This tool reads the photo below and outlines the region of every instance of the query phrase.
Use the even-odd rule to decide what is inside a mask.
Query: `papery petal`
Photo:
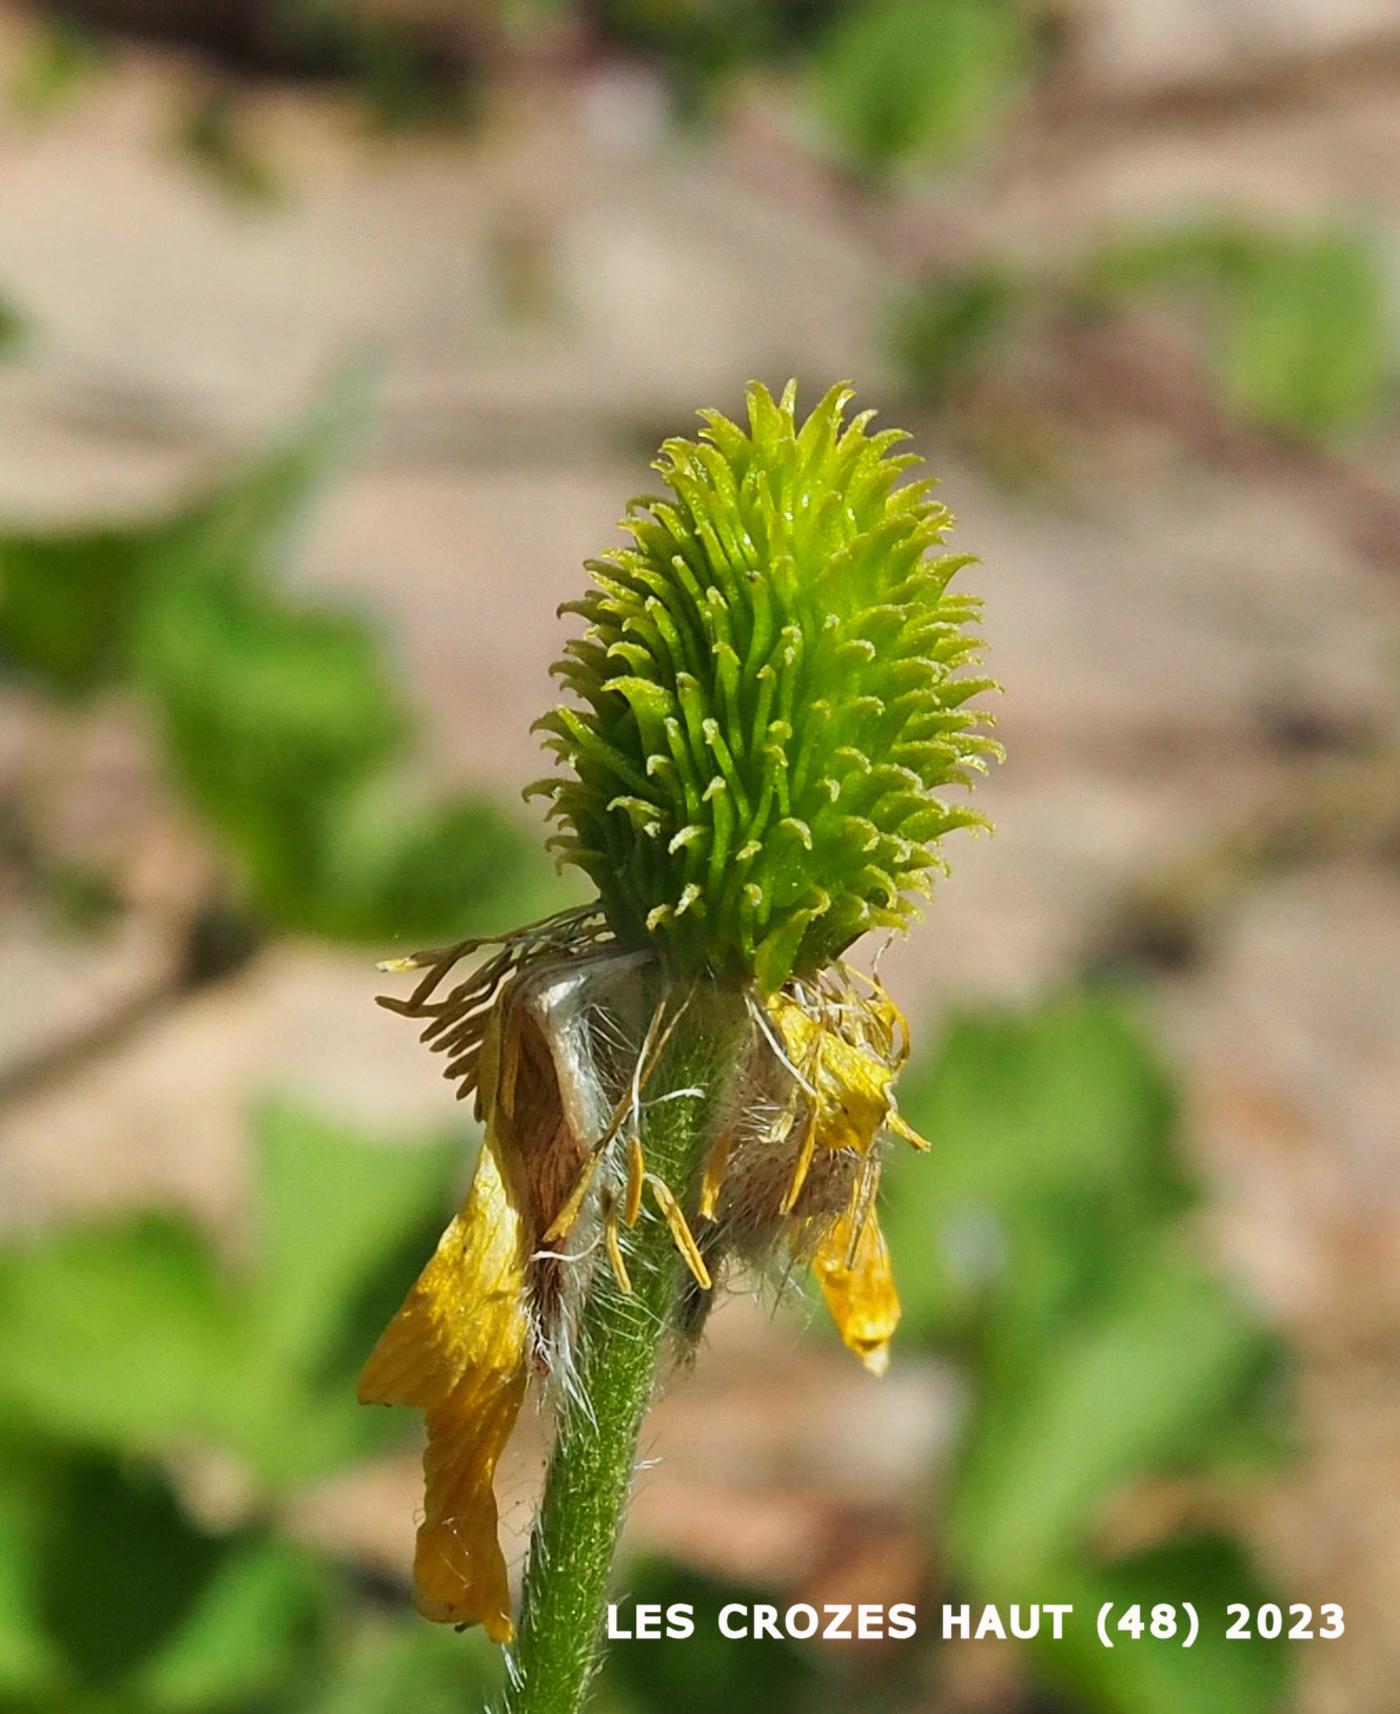
[[[804,1074],[816,1094],[815,1146],[836,1151],[849,1149],[862,1156],[869,1152],[892,1109],[895,1069],[839,1033],[787,995],[779,994],[770,1001],[770,1014],[792,1064]]]
[[[495,1124],[489,1123],[474,1177],[462,1208],[444,1234],[435,1253],[370,1356],[358,1383],[361,1402],[408,1405],[425,1410],[428,1440],[424,1458],[426,1515],[418,1533],[414,1570],[416,1605],[427,1618],[459,1625],[481,1623],[494,1641],[505,1643],[512,1637],[506,1569],[497,1538],[498,1517],[492,1482],[498,1459],[517,1417],[525,1391],[528,1330],[524,1293],[529,1248],[523,1216],[501,1153]]]
[[[902,1313],[891,1269],[888,1249],[873,1205],[866,1210],[853,1253],[851,1244],[854,1215],[850,1210],[833,1223],[816,1247],[812,1263],[829,1311],[844,1343],[873,1373],[882,1374],[889,1364],[889,1345]]]

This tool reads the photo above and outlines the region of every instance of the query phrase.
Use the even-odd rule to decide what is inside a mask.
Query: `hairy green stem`
[[[527,1567],[521,1620],[504,1705],[505,1714],[577,1714],[600,1660],[603,1623],[615,1547],[632,1482],[638,1436],[654,1391],[659,1358],[667,1333],[675,1324],[685,1268],[654,1198],[648,1195],[626,1249],[632,1293],[621,1293],[605,1265],[596,1266],[577,1341],[578,1397],[563,1410]],[[673,1188],[694,1225],[694,1210],[686,1191],[695,1185],[715,1126],[716,1103],[725,1100],[748,1026],[744,995],[737,989],[708,985],[690,1003],[648,1088],[641,1140],[648,1170]]]

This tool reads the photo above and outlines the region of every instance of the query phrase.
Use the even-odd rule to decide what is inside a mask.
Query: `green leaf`
[[[1016,284],[1006,273],[981,270],[929,283],[897,308],[888,334],[892,352],[908,385],[922,398],[937,401],[949,387],[979,365],[1010,333],[1023,300]]]
[[[1326,440],[1362,428],[1375,419],[1393,379],[1395,360],[1387,284],[1374,249],[1351,234],[1335,232],[1268,247],[1236,287],[1221,364],[1224,394],[1235,409],[1267,427],[1310,440]]]
[[[308,497],[363,419],[361,373],[349,372],[296,431],[239,475],[152,522],[75,531],[0,531],[0,643],[15,666],[54,692],[78,698],[132,677],[152,700],[171,771],[199,813],[218,835],[238,874],[241,907],[279,927],[369,942],[418,944],[463,934],[529,891],[537,877],[516,824],[479,797],[410,798],[392,770],[404,760],[414,731],[375,626],[356,614],[282,600],[269,583]]]
[[[435,1247],[449,1219],[467,1153],[459,1139],[375,1143],[347,1127],[314,1117],[292,1103],[278,1102],[262,1110],[256,1125],[257,1260],[246,1301],[249,1361],[237,1408],[223,1425],[222,1436],[270,1491],[284,1491],[405,1439],[417,1426],[401,1412],[367,1410],[355,1400],[355,1374]]]
[[[1192,1192],[1173,1148],[1176,1105],[1170,1081],[1120,1003],[1108,995],[1063,996],[1024,1016],[988,1014],[954,1021],[938,1054],[911,1067],[898,1086],[901,1111],[936,1145],[931,1161],[900,1160],[886,1176],[888,1204],[883,1218],[897,1262],[907,1335],[978,1340],[982,1363],[1014,1367],[1021,1347],[1053,1337],[1061,1319],[1092,1298],[1148,1230],[1188,1205]]]
[[[1094,253],[1082,267],[1072,289],[1087,309],[1112,309],[1141,294],[1171,288],[1204,289],[1218,313],[1215,366],[1226,404],[1236,413],[1278,432],[1320,442],[1362,429],[1376,420],[1395,379],[1396,357],[1387,277],[1374,245],[1346,229],[1298,235],[1265,231],[1225,219],[1191,222],[1167,230],[1122,238]]]
[[[629,1570],[628,1600],[619,1603],[619,1619],[626,1624],[636,1603],[689,1603],[694,1609],[694,1636],[683,1639],[631,1640],[611,1650],[603,1683],[620,1691],[624,1706],[677,1714],[769,1714],[769,1710],[796,1710],[808,1705],[817,1678],[812,1652],[787,1639],[728,1639],[719,1631],[718,1614],[728,1602],[748,1607],[772,1596],[760,1590],[721,1581],[671,1562],[650,1560]]]
[[[276,173],[251,140],[227,89],[218,87],[197,99],[180,125],[175,138],[176,147],[191,165],[205,175],[210,185],[234,201],[252,205],[264,205],[277,199],[279,185]]]
[[[408,722],[374,634],[354,616],[293,607],[253,587],[200,586],[171,589],[154,605],[143,639],[141,680],[155,697],[172,768],[198,807],[242,860],[254,901],[275,919],[297,920],[314,888],[325,819],[344,793],[399,756],[407,739]]]
[[[336,1358],[372,1317],[368,1338],[375,1337],[428,1258],[451,1214],[451,1189],[462,1173],[465,1149],[456,1137],[421,1143],[373,1144],[361,1134],[283,1101],[263,1108],[256,1125],[256,1181],[258,1248],[256,1308],[260,1350],[272,1360],[314,1375],[337,1369]]]
[[[202,1238],[181,1222],[157,1216],[68,1231],[16,1247],[0,1258],[0,1414],[55,1440],[126,1453],[169,1453],[191,1443],[224,1448],[266,1489],[282,1491],[394,1442],[415,1426],[404,1413],[368,1411],[355,1401],[354,1375],[431,1252],[449,1219],[466,1152],[458,1139],[378,1144],[284,1103],[264,1110],[257,1134],[258,1250],[253,1274],[224,1279]],[[4,1659],[4,1628],[0,1614],[0,1667]]]
[[[23,119],[34,121],[51,119],[65,112],[107,66],[107,55],[100,39],[77,21],[58,17],[42,20],[27,39],[10,76],[8,95],[12,110]]]
[[[1264,1714],[1276,1714],[1293,1678],[1288,1644],[1225,1639],[1227,1604],[1240,1601],[1255,1607],[1269,1598],[1243,1549],[1227,1537],[1208,1535],[1177,1541],[1101,1568],[1084,1567],[1055,1576],[1054,1600],[1074,1603],[1076,1622],[1066,1626],[1063,1641],[1035,1643],[1044,1677],[1099,1714]],[[1115,1648],[1105,1651],[1096,1637],[1094,1619],[1103,1603],[1112,1601],[1118,1617],[1139,1602],[1146,1620],[1153,1604],[1193,1602],[1200,1618],[1200,1636],[1189,1651],[1175,1638],[1115,1638]]]
[[[478,1630],[463,1635],[413,1619],[391,1630],[362,1626],[350,1646],[335,1658],[325,1683],[306,1705],[306,1714],[454,1714],[493,1705],[502,1685],[502,1655]]]
[[[998,122],[1019,88],[1030,53],[1029,30],[1017,8],[995,0],[867,0],[851,9],[826,36],[816,68],[816,101],[832,137],[854,167],[881,177],[900,165],[938,166],[982,137]]]
[[[45,1511],[43,1539],[34,1572],[39,1623],[63,1656],[74,1679],[89,1691],[114,1691],[151,1660],[197,1609],[222,1557],[216,1539],[188,1523],[167,1486],[152,1473],[128,1469],[102,1458],[74,1465],[54,1482]]]
[[[238,584],[262,579],[274,570],[315,489],[344,456],[364,420],[364,373],[358,367],[339,378],[296,430],[232,475],[171,510],[141,521],[109,521],[74,529],[0,526],[0,647],[14,667],[56,694],[80,698],[127,677],[133,669],[136,643],[151,603],[174,585]]]
[[[302,1550],[252,1531],[222,1536],[194,1523],[156,1472],[103,1458],[50,1460],[39,1469],[35,1526],[24,1547],[30,1613],[38,1643],[59,1663],[56,1684],[74,1686],[94,1708],[124,1703],[157,1714],[188,1714],[238,1706],[278,1685],[306,1654],[325,1618],[329,1578]],[[75,1704],[72,1691],[46,1697],[55,1709]]]
[[[143,680],[156,699],[168,752],[177,777],[240,864],[246,893],[257,912],[280,925],[336,938],[412,945],[452,938],[508,914],[502,901],[521,897],[543,866],[531,866],[520,827],[478,794],[435,801],[409,797],[393,765],[403,758],[412,729],[375,631],[356,616],[292,606],[253,587],[198,586],[172,589],[153,608],[143,651]]]
[[[36,1602],[35,1569],[44,1508],[38,1453],[34,1446],[6,1446],[0,1459],[0,1706],[39,1706],[44,1700],[56,1699],[66,1683],[63,1661],[51,1640],[41,1632]]]
[[[343,801],[329,827],[314,894],[307,898],[303,926],[332,937],[385,947],[441,944],[515,920],[523,920],[547,911],[558,889],[545,863],[515,817],[506,815],[491,798],[479,793],[452,795],[432,803],[409,797],[396,778],[375,778]]]
[[[0,1407],[50,1432],[81,1442],[133,1451],[163,1450],[217,1425],[234,1408],[243,1355],[234,1307],[202,1238],[180,1220],[149,1214],[116,1226],[78,1229],[17,1246],[0,1258]]]
[[[1189,1462],[1202,1438],[1248,1399],[1273,1359],[1272,1347],[1226,1289],[1161,1241],[1125,1272],[1116,1291],[1071,1324],[981,1401],[967,1429],[963,1459],[949,1504],[947,1532],[957,1564],[978,1588],[1026,1587],[1039,1570],[1064,1560],[1091,1534],[1104,1501],[1124,1482]]]
[[[125,675],[133,629],[146,590],[155,537],[150,530],[103,526],[75,531],[26,531],[10,527],[0,530],[0,645],[9,664],[38,680],[52,693],[83,696]]]
[[[1187,288],[1232,286],[1258,265],[1260,256],[1274,241],[1245,223],[1228,219],[1202,219],[1179,223],[1160,230],[1128,233],[1094,250],[1080,263],[1073,283],[1075,294],[1086,307],[1112,308],[1146,293]]]
[[[0,293],[0,360],[9,360],[24,343],[29,332],[28,320],[12,299]]]
[[[143,1702],[155,1714],[201,1714],[205,1710],[238,1707],[282,1689],[309,1652],[324,1624],[332,1591],[330,1573],[304,1550],[290,1543],[254,1536],[229,1544],[182,1626],[141,1674],[139,1688]]]

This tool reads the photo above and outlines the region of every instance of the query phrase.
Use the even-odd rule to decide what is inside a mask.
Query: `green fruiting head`
[[[867,929],[905,926],[939,859],[932,848],[945,832],[986,820],[939,797],[948,785],[967,785],[997,746],[979,730],[988,720],[968,702],[993,682],[976,674],[978,601],[948,588],[970,556],[932,555],[952,521],[922,480],[898,482],[917,458],[896,452],[902,432],[868,433],[870,412],[842,421],[851,390],[834,387],[799,427],[791,382],[778,402],[759,384],[748,388],[749,431],[710,411],[699,441],[667,440],[655,465],[674,497],[633,501],[621,526],[633,540],[588,565],[597,587],[564,607],[587,621],[553,672],[582,706],[558,708],[537,723],[572,773],[529,788],[551,797],[561,857],[589,874],[620,941],[663,944],[681,967],[756,980],[765,992],[824,967]]]

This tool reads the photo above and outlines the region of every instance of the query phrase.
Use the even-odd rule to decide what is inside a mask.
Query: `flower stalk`
[[[518,1639],[511,1656],[504,1714],[576,1714],[600,1658],[602,1628],[615,1549],[633,1477],[639,1434],[652,1398],[688,1269],[661,1210],[653,1201],[640,1215],[626,1258],[631,1291],[623,1291],[609,1269],[597,1269],[584,1310],[576,1354],[577,1396],[564,1402],[526,1572]],[[649,1169],[665,1184],[696,1184],[716,1133],[721,1097],[746,1049],[752,1026],[741,989],[706,983],[707,993],[691,997],[690,1014],[655,1072],[640,1140]]]

